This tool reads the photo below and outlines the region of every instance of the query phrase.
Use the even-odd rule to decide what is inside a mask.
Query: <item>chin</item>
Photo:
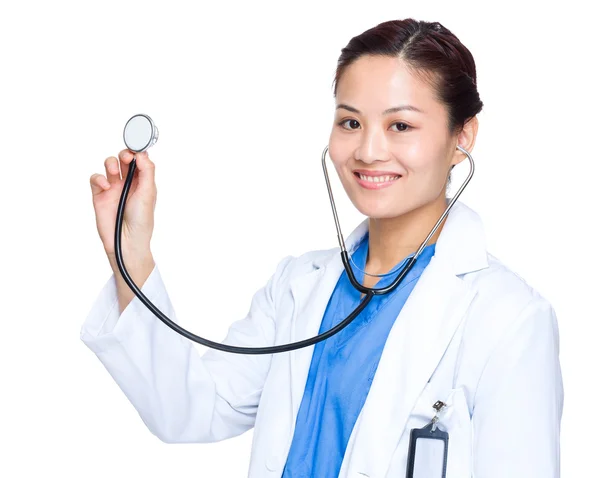
[[[354,205],[359,212],[365,216],[375,219],[385,219],[397,217],[408,211],[398,208],[397,204],[390,204],[386,202],[378,201],[358,201],[353,201]]]

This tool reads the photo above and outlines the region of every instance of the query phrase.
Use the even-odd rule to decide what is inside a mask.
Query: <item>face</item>
[[[409,71],[401,59],[389,57],[362,56],[347,68],[337,84],[335,116],[329,142],[329,154],[345,190],[354,205],[362,214],[374,218],[391,218],[399,216],[435,201],[445,201],[447,179],[451,166],[463,160],[465,154],[456,149],[457,136],[451,136],[447,128],[448,111],[435,97],[431,86]],[[385,111],[398,106],[411,106],[421,111],[406,109],[390,112]]]

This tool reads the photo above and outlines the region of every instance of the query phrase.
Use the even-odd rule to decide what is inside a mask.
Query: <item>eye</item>
[[[406,124],[401,122],[396,122],[398,123],[393,123],[395,124],[391,126],[397,125],[401,125],[405,126],[405,128],[399,131],[402,131],[400,132],[406,131],[412,128],[410,126]]]
[[[404,128],[395,131],[401,132],[403,132],[407,131],[412,128],[412,127],[402,122],[398,122],[391,125],[393,126],[398,125],[402,125]],[[341,126],[345,129],[349,129],[342,126],[345,124],[350,121],[355,123],[353,124],[358,124],[358,122],[354,119],[349,119],[345,120],[343,120],[337,124]],[[349,128],[352,129],[357,129],[355,128]]]
[[[341,126],[345,129],[349,129],[342,126],[346,123],[346,122],[351,121],[357,124],[359,123],[356,120],[352,119],[346,119],[348,120],[343,120],[337,124]],[[353,129],[355,128],[350,128]]]
[[[405,123],[398,122],[400,123],[395,123],[391,126],[400,125],[405,126],[405,128],[401,129],[399,132],[401,133],[410,129],[412,129],[412,126],[409,126]]]

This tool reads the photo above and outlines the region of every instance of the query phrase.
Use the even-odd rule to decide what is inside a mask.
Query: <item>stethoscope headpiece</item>
[[[137,114],[130,118],[124,127],[123,136],[126,147],[133,152],[138,153],[145,151],[156,143],[159,134],[158,129],[150,117],[144,114]]]

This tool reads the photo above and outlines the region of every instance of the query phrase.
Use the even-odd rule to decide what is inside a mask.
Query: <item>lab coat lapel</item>
[[[403,432],[410,413],[417,399],[434,372],[475,293],[474,289],[455,276],[445,263],[434,255],[422,274],[392,327],[385,346],[373,381],[356,428],[356,437],[347,447],[346,456],[350,461],[347,466],[373,476],[384,476]],[[442,400],[446,397],[436,397]]]
[[[367,476],[385,476],[415,403],[437,367],[476,293],[475,287],[458,275],[488,267],[483,227],[479,215],[458,200],[451,210],[436,244],[435,254],[417,282],[396,320],[387,339],[372,385],[347,448],[340,476],[345,476],[346,470],[357,470]],[[452,377],[447,378],[448,387],[452,387]],[[434,400],[446,398],[441,396]]]
[[[344,269],[340,249],[336,248],[331,250],[321,258],[312,262],[315,269],[307,274],[295,277],[290,284],[295,306],[291,322],[290,342],[300,341],[318,335],[322,320],[333,291]],[[294,424],[304,391],[315,345],[290,352],[290,364],[292,411],[293,415],[292,420]],[[359,245],[361,240],[368,231],[368,219],[365,219],[358,225],[345,242],[348,253],[352,254]]]

